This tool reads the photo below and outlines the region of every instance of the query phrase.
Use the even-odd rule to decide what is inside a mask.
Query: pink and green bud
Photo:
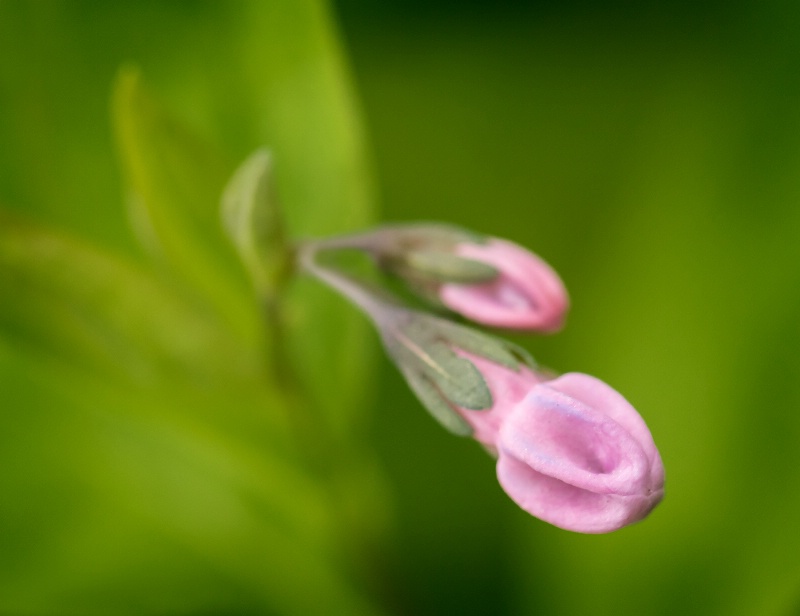
[[[484,236],[455,226],[433,223],[417,223],[384,226],[365,233],[335,238],[319,243],[319,247],[325,249],[355,249],[369,254],[381,268],[403,280],[414,293],[432,303],[446,308],[476,323],[493,327],[527,331],[552,332],[562,327],[570,303],[563,283],[554,270],[537,255],[510,241]]]
[[[553,269],[538,256],[509,241],[493,238],[484,243],[463,242],[454,246],[454,253],[459,257],[493,267],[498,274],[489,280],[472,283],[448,282],[439,287],[439,300],[451,310],[475,322],[493,327],[544,332],[552,332],[561,328],[569,305],[568,295],[562,281]]]
[[[603,533],[613,531],[644,518],[662,499],[664,488],[664,467],[647,425],[634,408],[614,389],[594,377],[577,373],[569,373],[551,381],[536,384],[521,402],[513,403],[500,428],[496,447],[499,453],[497,472],[502,487],[519,506],[531,514],[558,527],[582,533]]]
[[[632,406],[618,393],[600,380],[584,374],[572,373],[550,380],[546,376],[523,365],[513,369],[468,353],[458,352],[480,371],[492,395],[492,405],[486,410],[456,409],[472,428],[472,436],[498,457],[497,468],[498,478],[504,490],[525,511],[560,528],[583,533],[603,533],[613,531],[644,518],[663,498],[664,469],[658,452],[646,424]]]
[[[497,457],[497,473],[501,486],[518,505],[534,516],[566,530],[585,533],[605,533],[643,519],[663,498],[664,468],[648,428],[635,409],[615,390],[594,377],[573,372],[553,379],[536,369],[534,362],[514,345],[471,329],[423,313],[392,308],[378,321],[387,349],[411,387],[431,414],[453,433],[471,436]]]
[[[385,227],[355,238],[360,248],[369,252],[381,267],[402,279],[419,295],[474,322],[492,327],[541,332],[554,332],[562,327],[569,304],[568,294],[562,281],[553,269],[537,255],[510,241],[485,236],[452,226],[437,224],[411,224]]]

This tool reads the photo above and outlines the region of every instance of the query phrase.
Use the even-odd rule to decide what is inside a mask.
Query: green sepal
[[[258,292],[263,296],[271,294],[282,285],[291,269],[291,250],[288,246],[279,204],[274,193],[272,175],[272,157],[269,151],[262,148],[250,155],[238,168],[224,190],[221,211],[224,228],[237,250]]]
[[[520,362],[532,370],[537,370],[541,368],[533,356],[523,347],[514,343],[507,341],[502,341],[503,343],[515,357]]]
[[[447,401],[440,391],[421,373],[401,365],[401,371],[410,387],[422,404],[437,421],[450,432],[459,436],[470,436],[473,431],[470,425]]]
[[[485,244],[489,237],[456,226],[439,223],[409,223],[384,225],[372,233],[359,236],[360,248],[370,253],[380,268],[403,281],[413,293],[433,305],[444,308],[439,297],[439,287],[446,283],[475,284],[488,282],[498,277],[499,271],[493,266],[481,261],[462,257],[455,253],[459,244]]]
[[[437,319],[439,329],[453,345],[469,353],[483,357],[489,360],[517,371],[520,365],[520,358],[524,363],[528,364],[528,359],[533,360],[526,352],[515,345],[472,328],[441,319]]]
[[[419,370],[431,380],[448,400],[457,406],[474,410],[490,409],[493,403],[491,394],[482,375],[470,361],[458,356],[453,350],[452,340],[442,332],[439,326],[447,321],[429,317],[420,313],[411,313],[411,318],[402,331],[404,335],[399,341],[409,353]]]
[[[473,410],[487,410],[493,406],[492,394],[481,373],[473,363],[455,353],[451,342],[440,326],[444,321],[422,313],[409,311],[394,325],[384,330],[384,341],[388,352],[393,358],[412,389],[429,412],[447,429],[457,435],[469,435],[473,430],[455,407]]]
[[[432,250],[440,250],[445,251],[460,243],[471,243],[484,244],[490,239],[486,235],[454,225],[444,223],[416,222],[414,223],[390,224],[382,226],[384,230],[390,231],[395,240],[395,246],[404,246],[409,249]]]
[[[383,331],[386,347],[422,403],[441,424],[456,434],[464,434],[458,427],[465,421],[455,407],[472,410],[490,410],[494,403],[491,392],[482,374],[472,361],[459,355],[455,349],[481,357],[517,372],[524,365],[535,371],[538,366],[530,354],[522,347],[471,328],[419,312],[408,311],[403,318]]]
[[[440,389],[445,397],[457,406],[472,410],[483,410],[491,408],[493,402],[491,394],[481,373],[470,361],[455,354],[449,346],[441,341],[434,341],[428,348],[430,355],[437,364],[437,368],[428,372],[428,376]]]
[[[414,250],[405,255],[405,265],[414,277],[421,277],[441,283],[450,282],[469,284],[473,284],[491,281],[499,275],[499,271],[491,265],[478,261],[461,257],[449,252],[444,252],[437,250]]]

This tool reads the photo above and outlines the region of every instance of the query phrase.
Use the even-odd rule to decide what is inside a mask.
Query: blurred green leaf
[[[0,125],[11,128],[10,147],[2,152],[0,191],[40,220],[89,233],[93,243],[17,218],[0,219],[0,464],[10,472],[0,474],[0,612],[352,614],[374,613],[353,587],[349,559],[381,530],[386,502],[370,453],[353,438],[368,362],[366,327],[349,306],[308,280],[294,284],[278,325],[290,354],[285,367],[298,369],[309,399],[277,391],[275,366],[264,367],[275,337],[266,335],[261,309],[220,223],[219,200],[236,158],[264,143],[275,150],[277,189],[286,196],[288,229],[295,235],[327,234],[369,223],[372,205],[358,118],[327,10],[320,2],[110,5],[88,2],[30,5],[3,3],[0,67]],[[122,69],[113,85],[113,123],[133,229],[158,267],[116,255],[132,253],[116,212],[116,175],[105,167],[112,158],[101,114],[113,70],[129,56],[138,59],[165,104],[147,90],[136,68]],[[301,413],[324,429],[338,425],[344,437],[331,443],[324,481],[308,472],[297,451],[293,418]],[[239,118],[247,139],[229,139],[229,118]],[[315,417],[317,402],[327,414]]]
[[[53,605],[116,611],[131,587],[165,583],[152,577],[151,561],[168,584],[153,596],[137,599],[131,611],[161,612],[167,604],[186,609],[200,609],[210,597],[193,589],[216,584],[213,571],[220,570],[248,589],[249,600],[282,614],[326,614],[332,603],[345,613],[369,613],[334,570],[335,505],[322,489],[297,469],[291,457],[284,460],[269,451],[287,451],[277,436],[285,433],[280,399],[248,385],[242,374],[232,372],[242,355],[172,291],[133,267],[67,237],[4,217],[0,233],[0,289],[7,300],[0,305],[0,342],[4,350],[0,374],[24,376],[1,381],[10,413],[3,418],[4,434],[21,434],[41,447],[43,433],[30,423],[27,429],[12,427],[25,405],[17,401],[29,391],[40,390],[41,419],[60,427],[56,434],[47,429],[49,456],[62,456],[68,463],[61,472],[66,493],[49,498],[55,517],[39,520],[43,527],[27,530],[46,550],[25,556],[25,565],[0,579],[3,610],[51,609]],[[213,565],[210,571],[188,569],[183,578],[174,576],[186,550]],[[68,542],[59,539],[64,513],[83,507],[82,528],[73,528]],[[27,449],[3,448],[12,465],[34,464]],[[22,486],[12,483],[3,490],[12,521]],[[172,548],[148,545],[153,532],[169,537]],[[231,382],[239,382],[237,404],[228,405]],[[323,604],[307,591],[307,584],[326,598]],[[95,516],[113,516],[114,524],[93,520]],[[112,381],[101,378],[103,372],[117,376]],[[16,354],[2,341],[13,340]],[[144,532],[144,546],[135,538]]]
[[[99,372],[113,373],[144,382],[179,377],[200,381],[208,378],[242,380],[251,379],[258,369],[252,350],[231,339],[214,321],[175,291],[138,267],[67,236],[10,217],[0,212],[0,296],[0,333],[13,338],[21,345],[33,345],[70,363],[78,361]]]
[[[156,613],[203,610],[221,601],[225,611],[236,605],[285,614],[372,613],[349,589],[331,556],[334,532],[331,504],[325,491],[268,448],[229,437],[231,422],[208,423],[203,407],[218,408],[227,391],[208,392],[202,397],[181,388],[153,390],[111,383],[40,357],[15,352],[0,340],[0,374],[17,376],[1,383],[15,420],[5,417],[0,458],[12,452],[11,464],[34,463],[24,482],[7,475],[2,478],[4,526],[0,536],[11,551],[0,567],[0,610],[12,613],[61,610],[83,613]],[[57,472],[36,465],[31,456],[43,453],[51,461],[62,460]],[[14,412],[34,403],[37,417],[20,416]],[[61,487],[55,491],[42,491],[56,478]],[[27,517],[19,516],[20,506],[31,508]],[[39,549],[30,551],[31,537]]]
[[[249,4],[242,18],[245,25],[241,42],[246,51],[242,68],[250,102],[259,112],[255,118],[260,144],[266,144],[273,154],[275,183],[283,206],[290,236],[296,238],[323,236],[363,228],[375,220],[373,189],[363,131],[347,68],[336,40],[328,8],[322,1],[283,1]],[[289,347],[302,380],[316,404],[326,411],[330,424],[346,432],[363,409],[364,390],[370,386],[365,377],[370,355],[366,321],[345,302],[313,281],[301,280],[291,287],[286,310]]]
[[[168,113],[144,87],[139,72],[134,68],[125,68],[119,73],[114,90],[113,118],[122,164],[129,188],[128,203],[134,228],[142,243],[171,269],[177,280],[196,292],[243,339],[253,339],[258,329],[247,293],[233,259],[233,252],[222,232],[218,206],[220,196],[231,169]]]
[[[271,299],[285,284],[290,267],[291,250],[287,243],[279,201],[274,193],[271,155],[266,149],[258,149],[240,166],[226,187],[222,200],[222,218],[227,232],[252,278],[254,286],[262,298]]]
[[[242,98],[226,95],[222,103],[225,114],[251,119],[256,146],[266,145],[274,155],[274,182],[285,213],[288,235],[297,238],[327,235],[364,227],[374,220],[374,199],[363,134],[348,74],[331,27],[329,11],[323,3],[309,0],[302,2],[246,3],[238,16],[236,36],[241,55],[235,57],[236,65],[215,68],[221,76],[238,84],[231,89]],[[136,72],[128,68],[118,79],[115,100],[115,125],[129,181],[139,211],[147,212],[142,228],[172,267],[186,278],[245,337],[256,335],[249,315],[235,308],[236,287],[226,277],[241,279],[241,266],[230,265],[233,248],[220,248],[221,227],[218,209],[219,197],[233,169],[221,164],[172,120],[143,88]],[[366,323],[350,306],[312,281],[300,280],[290,287],[282,317],[289,357],[312,401],[326,412],[327,422],[346,433],[351,429],[368,384],[363,377],[370,353]]]

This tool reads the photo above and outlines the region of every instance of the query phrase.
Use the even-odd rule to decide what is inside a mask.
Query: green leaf
[[[0,477],[2,492],[0,537],[10,569],[0,560],[0,611],[10,613],[35,612],[126,613],[127,606],[136,606],[131,613],[202,612],[222,600],[226,607],[289,615],[341,613],[368,614],[374,612],[349,589],[334,559],[334,518],[327,492],[259,438],[230,438],[230,420],[209,424],[204,406],[217,407],[230,395],[224,389],[198,398],[191,390],[170,388],[154,390],[109,381],[11,348],[0,339],[0,380],[8,412],[0,416],[0,460],[5,468],[25,468],[25,474],[7,473]],[[240,396],[240,405],[250,406],[246,396]]]
[[[261,366],[262,320],[243,268],[220,223],[219,198],[236,160],[263,143],[275,152],[275,181],[287,207],[287,228],[293,236],[323,235],[369,225],[373,208],[358,115],[327,10],[320,2],[116,5],[86,18],[85,10],[68,3],[2,5],[0,71],[11,86],[0,102],[0,123],[12,135],[1,155],[0,189],[41,220],[91,236],[93,244],[27,224],[0,222],[0,385],[5,413],[0,413],[0,507],[0,613],[168,613],[373,614],[353,588],[341,543],[360,555],[364,513],[350,511],[377,495],[374,468],[352,435],[369,366],[366,327],[354,310],[309,280],[292,285],[285,309],[288,344],[304,382],[327,412],[316,419],[339,426],[345,436],[330,457],[331,484],[322,487],[300,465],[289,437],[289,407]],[[141,241],[162,267],[153,275],[137,263],[114,255],[132,252],[118,210],[118,181],[103,118],[113,69],[130,56],[140,61],[150,82],[184,124],[166,111],[132,68],[119,73],[113,99],[113,121],[134,227]],[[221,156],[194,136],[195,132],[226,149]]]
[[[191,290],[242,339],[254,338],[257,330],[256,317],[235,263],[233,252],[222,231],[218,203],[230,170],[214,153],[168,113],[145,88],[139,70],[129,67],[120,71],[114,87],[113,104],[113,120],[120,157],[129,192],[128,201],[135,230],[144,246],[169,269],[178,283]]]
[[[373,186],[360,112],[327,5],[323,2],[283,0],[276,2],[248,4],[242,18],[244,28],[238,43],[244,51],[244,74],[248,84],[249,108],[259,110],[251,124],[258,128],[252,148],[265,143],[273,154],[275,184],[285,213],[287,230],[292,238],[322,237],[360,229],[375,222]],[[288,345],[303,384],[326,415],[326,420],[340,432],[349,433],[363,411],[363,401],[372,381],[368,374],[373,349],[366,321],[351,306],[315,281],[302,278],[289,288],[285,307]]]
[[[95,370],[144,381],[172,379],[177,376],[187,379],[248,380],[258,372],[258,362],[253,349],[237,343],[213,319],[172,289],[132,264],[71,238],[0,213],[0,333],[27,346],[31,345],[70,362],[79,362]]]
[[[222,216],[224,225],[250,275],[256,289],[262,297],[274,296],[284,285],[291,266],[291,252],[286,239],[280,206],[274,193],[271,155],[266,149],[258,149],[242,164],[228,184],[222,197]]]

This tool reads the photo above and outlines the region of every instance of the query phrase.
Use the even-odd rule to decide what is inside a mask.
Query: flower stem
[[[322,251],[358,248],[364,248],[359,238],[367,236],[351,236],[312,242],[307,242],[300,246],[297,252],[297,261],[300,269],[332,288],[348,299],[370,317],[380,330],[380,325],[384,323],[399,311],[407,309],[397,299],[380,289],[346,274],[335,268],[321,265],[316,258]]]

